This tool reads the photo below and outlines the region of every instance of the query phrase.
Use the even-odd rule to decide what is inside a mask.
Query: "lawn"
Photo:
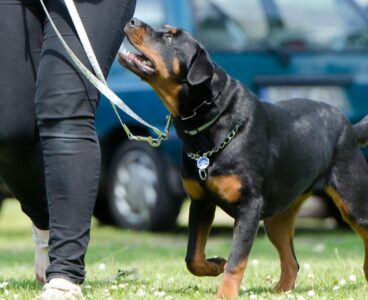
[[[87,279],[84,285],[84,292],[86,299],[173,299],[213,299],[221,278],[200,278],[192,276],[186,269],[184,261],[187,236],[184,228],[173,234],[162,234],[140,233],[120,230],[110,227],[102,227],[94,222],[92,230],[92,238],[86,259],[87,269]],[[279,266],[277,254],[261,229],[253,248],[242,286],[241,299],[368,299],[368,289],[362,272],[363,254],[363,247],[360,239],[349,231],[336,231],[328,229],[299,229],[296,236],[295,245],[301,268],[295,289],[292,293],[282,294],[271,293],[269,289],[278,280]],[[0,299],[34,299],[40,290],[33,277],[33,250],[29,221],[21,214],[17,201],[5,201],[0,217]],[[231,241],[231,230],[213,233],[207,246],[207,255],[227,257]]]

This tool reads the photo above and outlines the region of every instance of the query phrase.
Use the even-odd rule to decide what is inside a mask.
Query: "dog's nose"
[[[132,27],[140,27],[142,25],[142,21],[134,17],[135,18],[133,18],[129,21],[129,25]]]

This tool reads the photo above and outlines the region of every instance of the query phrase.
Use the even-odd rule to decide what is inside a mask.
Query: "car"
[[[213,60],[223,67],[231,76],[243,82],[264,101],[276,102],[286,98],[305,97],[325,102],[337,107],[354,123],[368,114],[368,21],[366,13],[352,0],[296,1],[290,0],[183,0],[139,0],[134,15],[156,28],[168,24],[185,29],[193,34],[208,50]],[[100,189],[94,214],[100,221],[126,228],[157,231],[168,230],[174,226],[185,194],[180,181],[180,142],[174,130],[170,131],[168,138],[159,148],[153,148],[145,142],[129,141],[109,102],[102,97],[97,113],[96,124],[102,151],[102,169]],[[115,60],[108,77],[108,85],[141,117],[160,129],[164,129],[167,112],[151,87],[123,68]],[[145,135],[155,134],[122,113],[119,115],[135,134]],[[130,48],[125,41],[122,47]]]

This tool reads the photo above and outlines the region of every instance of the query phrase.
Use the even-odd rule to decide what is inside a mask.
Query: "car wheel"
[[[170,177],[175,176],[171,170],[170,164],[166,158],[155,149],[148,145],[141,142],[125,142],[116,152],[112,161],[107,184],[107,202],[111,216],[115,224],[121,227],[142,230],[164,231],[174,227],[181,205],[182,199],[179,199],[170,192]]]

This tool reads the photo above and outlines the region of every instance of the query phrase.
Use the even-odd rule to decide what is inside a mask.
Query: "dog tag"
[[[197,160],[197,166],[199,170],[205,170],[209,165],[209,161],[208,157],[203,156],[201,157]]]
[[[207,174],[206,170],[209,165],[209,158],[204,156],[201,156],[197,161],[197,166],[199,170],[199,178],[200,176],[201,180],[205,180],[207,178]]]

